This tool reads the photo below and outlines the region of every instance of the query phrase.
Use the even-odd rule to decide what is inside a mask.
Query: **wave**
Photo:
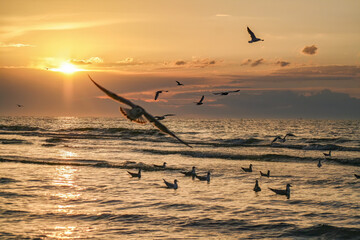
[[[0,184],[5,184],[10,183],[17,182],[17,180],[11,178],[7,178],[3,177],[4,178],[0,178]]]
[[[22,125],[1,125],[0,123],[0,130],[9,131],[44,131],[44,129],[37,127],[28,126]]]
[[[31,142],[21,139],[0,139],[0,143],[3,144],[32,144]]]
[[[324,224],[318,224],[310,227],[304,228],[295,227],[293,230],[288,231],[280,236],[283,237],[290,237],[294,236],[302,238],[308,238],[315,237],[323,239],[359,239],[360,233],[360,229],[358,228],[354,228],[338,227],[330,225]]]

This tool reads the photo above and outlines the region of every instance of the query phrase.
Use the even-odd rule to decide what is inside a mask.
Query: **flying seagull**
[[[164,183],[166,184],[167,188],[175,189],[175,191],[178,187],[178,185],[177,182],[178,182],[175,178],[174,183],[173,185],[172,183],[165,181],[167,180],[163,179]]]
[[[251,40],[247,42],[251,43],[261,41],[265,41],[262,39],[257,38],[253,32],[248,28],[250,27],[247,27],[247,30],[251,37]]]
[[[279,136],[275,137],[271,143],[272,144],[278,140],[283,143],[286,141],[286,137],[289,136],[297,137],[295,135],[291,133],[287,133],[282,139],[281,136]]]
[[[176,81],[178,86],[183,86],[185,84],[183,84],[178,81]]]
[[[215,95],[228,95],[230,93],[234,92],[238,92],[241,90],[237,90],[233,91],[229,91],[221,92],[212,93]]]
[[[138,173],[135,173],[127,171],[131,176],[132,177],[138,177],[140,180],[141,176],[141,170],[139,167]]]
[[[175,138],[180,142],[186,145],[187,146],[192,148],[190,145],[180,139],[165,126],[157,120],[150,114],[146,112],[143,108],[137,105],[136,105],[127,99],[119,96],[116,94],[104,88],[98,84],[88,75],[88,76],[93,83],[101,90],[107,95],[114,100],[127,105],[131,107],[131,109],[125,108],[120,107],[120,111],[124,116],[125,117],[131,121],[142,124],[144,124],[148,121],[161,131]]]
[[[269,189],[277,194],[282,195],[286,195],[289,200],[290,196],[290,189],[291,185],[289,184],[286,185],[286,190],[282,190],[269,188]]]
[[[260,186],[259,188],[258,180],[256,180],[255,185],[253,190],[256,192],[262,191],[261,190]]]
[[[200,100],[199,102],[193,102],[197,104],[195,105],[202,105],[203,104],[204,96],[205,95],[203,95]]]
[[[165,92],[169,92],[164,90],[160,90],[156,92],[154,100],[157,100],[159,96],[160,93]]]
[[[164,114],[166,115],[158,116],[154,116],[155,119],[159,120],[163,120],[166,118],[164,117],[171,116],[175,116],[175,114]]]
[[[248,172],[252,172],[252,163],[251,165],[250,163],[249,168],[246,168],[242,167],[243,171]]]

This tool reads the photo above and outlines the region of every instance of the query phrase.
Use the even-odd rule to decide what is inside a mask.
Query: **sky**
[[[89,80],[88,74],[102,86],[140,105],[154,115],[173,113],[178,117],[201,118],[305,118],[360,119],[360,0],[325,0],[311,1],[265,0],[251,1],[229,0],[194,0],[176,1],[166,0],[130,1],[108,0],[97,1],[91,0],[51,0],[0,1],[0,116],[99,116],[114,117],[119,116],[119,104],[106,98]],[[248,26],[263,42],[249,43]],[[214,95],[215,92],[238,90],[226,96]],[[160,95],[159,100],[153,101],[157,90],[169,90]],[[204,95],[204,104],[200,106],[194,105]],[[177,86],[176,81],[182,82],[184,86]]]

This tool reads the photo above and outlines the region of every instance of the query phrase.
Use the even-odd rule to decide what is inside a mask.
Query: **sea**
[[[186,119],[169,117],[161,122],[180,138],[192,146],[188,147],[170,136],[162,133],[149,124],[143,125],[133,123],[119,116],[118,118],[72,117],[0,117],[0,239],[227,239],[360,239],[360,181],[354,174],[360,175],[360,120],[257,119]],[[197,180],[184,175],[181,171],[190,171],[194,165],[198,176],[204,176],[210,170],[211,182]],[[285,189],[287,184],[291,184],[290,198],[275,193],[268,188]],[[167,189],[163,180],[171,182],[178,180],[178,189]],[[284,142],[272,140],[277,136],[283,136],[288,133],[293,133]],[[127,171],[137,172],[140,167],[142,171],[142,178],[132,177]],[[260,192],[252,191],[257,179],[261,188]],[[253,172],[245,172],[241,167],[248,168],[251,163]],[[270,177],[259,175],[270,170]],[[164,162],[167,168],[156,167]],[[323,155],[331,150],[331,156]]]

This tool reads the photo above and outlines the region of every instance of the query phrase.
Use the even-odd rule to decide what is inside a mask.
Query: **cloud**
[[[222,60],[217,60],[205,58],[202,59],[194,58],[191,60],[186,61],[184,60],[178,60],[174,62],[165,62],[164,65],[169,66],[171,69],[171,66],[175,67],[179,67],[183,66],[189,68],[204,68],[210,66],[216,65],[222,62]]]
[[[229,17],[232,15],[224,14],[217,14],[214,16],[219,17]]]
[[[282,66],[280,67],[284,67],[290,65],[290,62],[282,61],[277,61],[276,64]]]
[[[251,67],[255,67],[261,64],[263,64],[264,60],[263,58],[256,60],[251,63]]]
[[[33,45],[28,44],[16,43],[12,43],[6,44],[4,43],[0,43],[0,48],[14,48],[29,47],[36,47]]]
[[[176,65],[184,65],[187,63],[185,61],[179,60],[180,61],[176,61],[175,64]]]
[[[302,51],[303,54],[310,55],[315,55],[316,53],[318,48],[314,45],[310,46],[305,46],[303,50]]]
[[[88,59],[72,59],[71,58],[70,63],[77,65],[81,65],[96,64],[102,63],[104,62],[103,59],[102,59],[98,57],[92,57]]]
[[[251,59],[248,59],[244,60],[241,64],[241,66],[248,65],[253,61]]]

